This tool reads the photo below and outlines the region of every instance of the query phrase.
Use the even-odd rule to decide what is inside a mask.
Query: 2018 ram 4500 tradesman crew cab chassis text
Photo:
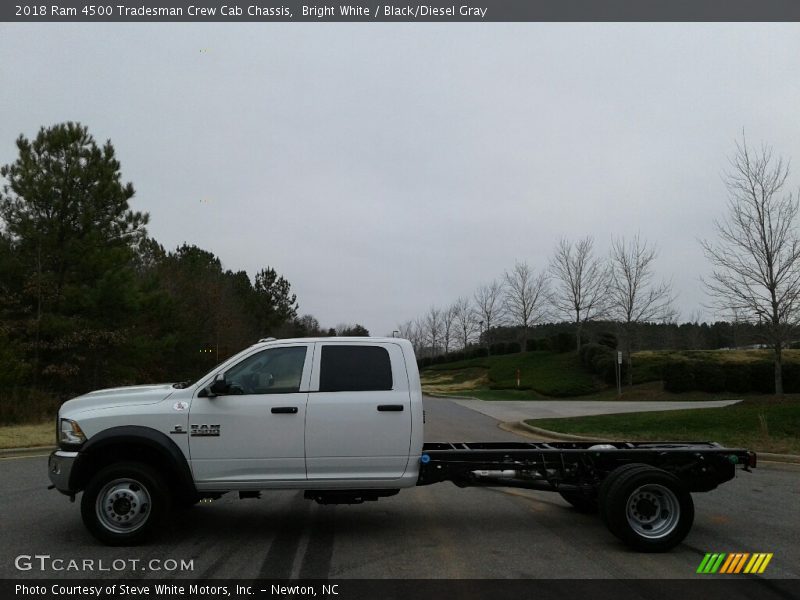
[[[755,454],[742,449],[727,449],[711,442],[617,442],[601,444],[575,442],[423,443],[423,402],[419,374],[412,346],[408,341],[394,338],[321,338],[262,341],[230,358],[194,383],[126,387],[95,391],[66,402],[59,411],[57,424],[60,449],[49,457],[49,475],[54,487],[72,497],[82,490],[81,511],[85,525],[98,540],[113,545],[138,544],[158,531],[160,522],[170,509],[237,490],[243,498],[271,489],[304,489],[306,497],[321,503],[358,503],[396,494],[403,488],[450,481],[459,486],[506,486],[558,492],[579,511],[599,511],[610,531],[629,545],[641,551],[664,551],[678,544],[690,530],[694,514],[691,492],[705,492],[734,477],[736,466],[755,467]]]

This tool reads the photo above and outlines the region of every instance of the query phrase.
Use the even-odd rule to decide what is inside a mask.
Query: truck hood
[[[121,387],[104,389],[93,391],[65,402],[62,406],[60,412],[62,416],[88,409],[109,408],[125,405],[138,404],[149,404],[161,402],[172,394],[175,390],[171,384],[153,384]]]

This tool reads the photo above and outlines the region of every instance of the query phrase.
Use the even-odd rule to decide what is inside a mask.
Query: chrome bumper
[[[70,489],[69,485],[71,473],[79,453],[58,450],[51,453],[48,463],[48,473],[51,483],[61,492],[67,494],[73,494],[75,491]]]

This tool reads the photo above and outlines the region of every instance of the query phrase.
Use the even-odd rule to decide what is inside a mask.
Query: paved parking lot
[[[0,459],[0,512],[3,516],[0,577],[74,578],[100,576],[138,577],[395,578],[696,578],[695,571],[705,552],[774,552],[774,557],[763,578],[800,577],[799,466],[766,464],[707,494],[695,494],[696,514],[695,526],[685,542],[667,554],[652,555],[632,553],[606,530],[597,517],[575,513],[557,494],[512,489],[462,488],[446,483],[404,490],[397,496],[355,506],[320,506],[302,499],[302,491],[268,492],[259,500],[239,500],[232,494],[173,516],[158,543],[135,548],[110,548],[99,545],[82,527],[78,506],[54,491],[47,491],[46,456]],[[450,400],[426,398],[427,441],[497,441],[522,439],[498,428],[495,420]],[[116,559],[140,561],[116,573],[55,571],[51,568],[20,571],[14,566],[17,555],[46,554],[53,558],[103,561],[106,566]],[[192,560],[192,571],[163,570],[169,560]],[[151,559],[162,569],[149,568]]]

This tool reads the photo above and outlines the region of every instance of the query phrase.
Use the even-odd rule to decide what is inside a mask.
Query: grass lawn
[[[536,351],[467,360],[431,366],[421,373],[425,391],[444,393],[456,393],[468,391],[512,391],[512,394],[488,394],[485,399],[534,399],[541,396],[560,397],[585,395],[600,391],[607,386],[581,367],[576,352],[557,354],[549,352]],[[524,393],[520,394],[516,389],[516,372],[519,368],[521,377],[520,388]]]
[[[531,425],[554,431],[590,437],[632,440],[676,440],[715,441],[728,446],[744,447],[758,451],[800,454],[800,395],[788,395],[780,399],[770,396],[752,396],[737,404],[728,407],[639,413],[604,415],[584,417],[551,419],[536,419],[525,421]]]
[[[575,352],[559,354],[549,352],[537,351],[507,355],[486,357],[433,365],[422,370],[421,375],[424,391],[448,395],[465,395],[487,400],[533,400],[551,398],[579,397],[583,399],[610,400],[618,399],[615,388],[589,372],[581,365]],[[705,400],[741,398],[743,394],[689,392],[681,394],[673,394],[663,391],[661,381],[664,364],[695,359],[711,360],[723,363],[741,363],[771,361],[771,350],[727,350],[685,351],[640,351],[633,355],[633,387],[624,387],[621,400]],[[789,350],[784,353],[785,363],[800,363],[800,350]],[[521,374],[520,390],[516,389],[515,372],[519,367]]]
[[[467,397],[490,401],[504,401],[506,400],[517,401],[546,400],[553,399],[542,395],[532,390],[518,390],[514,389],[508,390],[478,389],[480,390],[467,390],[460,392],[443,392],[441,395],[461,397]]]
[[[487,357],[434,365],[421,370],[423,391],[438,394],[475,397],[484,400],[540,400],[544,399],[578,397],[582,400],[626,400],[630,401],[711,400],[741,398],[742,394],[690,392],[676,394],[663,391],[660,376],[662,365],[669,360],[685,360],[684,353],[672,352],[642,352],[634,356],[635,381],[644,381],[631,387],[624,386],[622,398],[617,396],[616,388],[606,384],[581,366],[575,352],[559,354],[538,351],[515,354]],[[731,352],[727,359],[733,359],[735,355],[744,360],[760,360],[761,356],[750,357],[751,352],[757,355],[760,351]],[[515,373],[518,367],[521,373],[521,389],[516,389]]]
[[[0,448],[28,447],[39,446],[51,446],[55,445],[55,430],[54,419],[40,424],[32,424],[0,426]]]

